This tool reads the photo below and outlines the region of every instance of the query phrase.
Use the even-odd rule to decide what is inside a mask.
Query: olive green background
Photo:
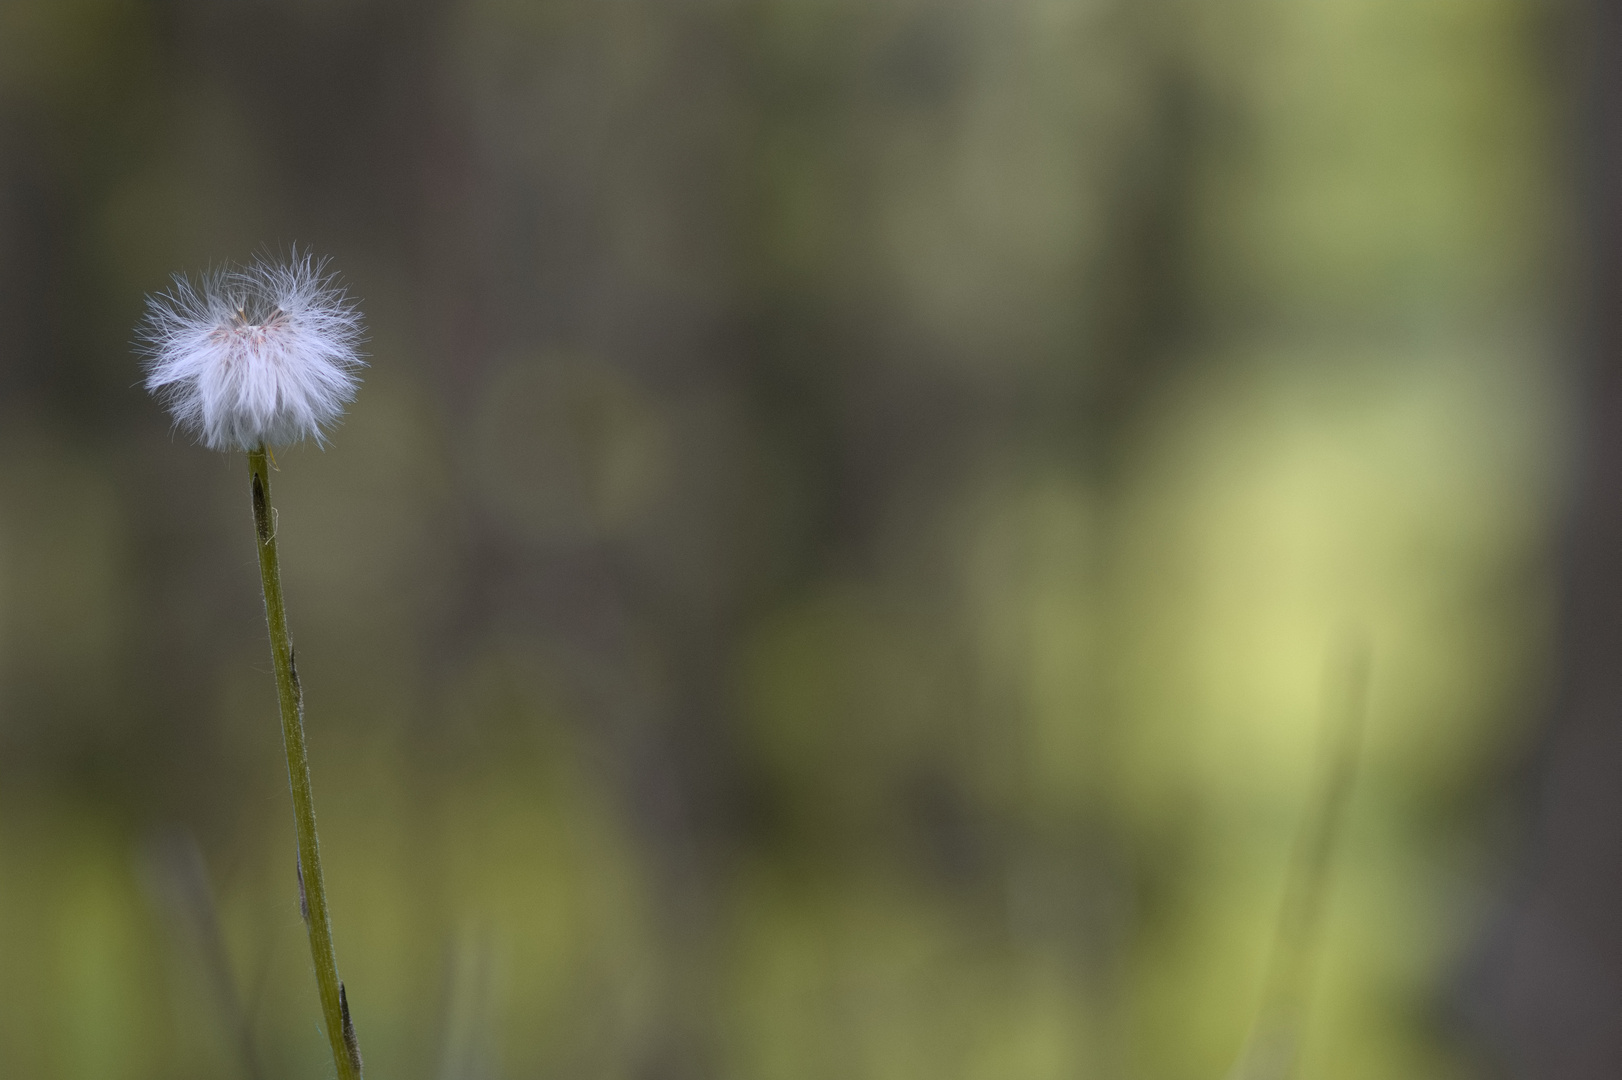
[[[291,819],[252,545],[245,461],[194,447],[140,389],[132,328],[171,274],[304,244],[329,257],[367,313],[371,369],[331,445],[279,451],[275,498],[339,960],[371,1077],[795,1080],[1222,1080],[1238,1059],[1257,1008],[1294,839],[1308,811],[1337,641],[1366,637],[1372,658],[1366,754],[1336,856],[1299,1076],[1375,1080],[1492,1075],[1456,1002],[1522,828],[1509,780],[1542,715],[1552,649],[1552,551],[1567,474],[1569,72],[1551,8],[1528,0],[3,0],[0,4],[0,1076],[70,1079],[331,1076],[297,904]]]

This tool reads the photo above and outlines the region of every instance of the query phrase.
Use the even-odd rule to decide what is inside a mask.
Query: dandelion
[[[178,424],[212,450],[247,452],[258,554],[295,817],[300,910],[306,923],[327,1032],[340,1080],[361,1080],[362,1062],[345,987],[338,975],[321,868],[303,718],[303,702],[283,600],[269,482],[269,448],[310,438],[319,443],[358,389],[362,324],[359,310],[318,259],[295,251],[286,263],[264,259],[207,273],[198,283],[177,274],[170,292],[149,298],[146,318],[138,331],[147,374],[146,387],[167,403]]]
[[[320,442],[358,390],[362,328],[359,310],[325,270],[325,262],[296,254],[284,264],[261,259],[244,267],[230,267],[207,273],[197,282],[177,274],[170,292],[149,298],[147,315],[138,335],[146,357],[146,387],[166,401],[179,426],[197,436],[209,449],[247,451],[311,439]]]

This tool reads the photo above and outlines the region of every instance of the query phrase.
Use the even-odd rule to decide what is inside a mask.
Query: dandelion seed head
[[[176,274],[170,291],[150,297],[137,335],[148,389],[165,402],[178,424],[212,450],[243,450],[288,444],[310,438],[320,443],[358,390],[363,326],[359,310],[321,261],[295,250],[285,262],[261,258],[245,266],[229,266],[206,273],[197,280]]]

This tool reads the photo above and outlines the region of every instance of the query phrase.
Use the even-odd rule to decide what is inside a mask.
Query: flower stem
[[[306,922],[324,1018],[340,1080],[361,1080],[362,1062],[348,1008],[346,991],[338,976],[320,862],[310,774],[303,727],[302,695],[287,626],[281,585],[266,451],[263,446],[248,453],[257,545],[296,824],[301,909]]]

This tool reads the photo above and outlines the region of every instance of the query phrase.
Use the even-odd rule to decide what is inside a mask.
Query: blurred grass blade
[[[1325,912],[1347,809],[1357,776],[1367,718],[1370,648],[1365,635],[1351,636],[1331,654],[1327,672],[1319,773],[1310,805],[1289,864],[1286,887],[1257,1021],[1239,1062],[1231,1075],[1232,1080],[1286,1080],[1295,1075],[1307,1014],[1315,962],[1322,944]]]
[[[265,1076],[253,1041],[251,1012],[245,1007],[234,977],[204,859],[194,837],[184,830],[166,830],[149,837],[142,849],[144,868],[158,906],[180,935],[191,941],[209,987],[227,1025],[243,1076],[250,1080],[264,1080]]]

